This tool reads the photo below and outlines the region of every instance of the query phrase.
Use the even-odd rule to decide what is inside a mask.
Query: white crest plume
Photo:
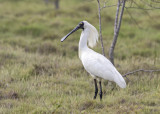
[[[88,45],[92,48],[95,46],[98,40],[98,36],[99,37],[97,29],[92,25],[86,21],[83,21],[89,30],[89,35],[87,41],[88,39]]]

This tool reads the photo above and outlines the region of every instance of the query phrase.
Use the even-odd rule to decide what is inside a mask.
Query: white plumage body
[[[100,54],[94,51],[89,48],[88,49],[87,43],[88,43],[90,47],[96,46],[95,45],[98,39],[98,33],[95,27],[90,24],[86,21],[82,21],[84,22],[84,29],[81,34],[79,45],[79,57],[82,62],[83,65],[86,71],[89,73],[95,78],[105,79],[106,80],[113,81],[122,88],[124,88],[126,87],[126,83],[122,76],[116,69],[113,65],[107,58]]]

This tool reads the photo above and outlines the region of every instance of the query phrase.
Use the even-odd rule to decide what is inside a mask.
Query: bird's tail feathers
[[[126,88],[126,83],[124,79],[121,74],[117,71],[116,72],[117,75],[114,80],[117,84],[119,86],[122,88]]]

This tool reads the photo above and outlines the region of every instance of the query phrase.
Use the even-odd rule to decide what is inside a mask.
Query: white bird
[[[126,87],[126,83],[122,76],[117,70],[114,66],[107,58],[100,54],[90,49],[88,46],[93,47],[95,46],[97,41],[98,41],[98,32],[95,27],[86,21],[82,21],[69,33],[61,39],[61,43],[62,42],[70,35],[74,32],[78,30],[78,29],[82,29],[83,30],[80,37],[79,46],[79,57],[86,71],[94,78],[95,88],[95,92],[94,99],[96,99],[98,91],[97,83],[96,79],[100,80],[99,81],[100,89],[100,94],[99,92],[100,98],[101,101],[102,97],[102,92],[101,79],[103,79],[115,82],[119,87],[124,88]]]

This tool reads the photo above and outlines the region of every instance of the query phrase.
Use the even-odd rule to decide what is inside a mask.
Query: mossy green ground
[[[75,114],[79,113],[90,114],[94,113],[105,114],[128,114],[132,113],[145,114],[160,114],[160,73],[136,73],[138,74],[128,76],[129,80],[125,79],[127,81],[127,85],[126,89],[121,89],[114,84],[110,85],[109,86],[107,81],[103,81],[103,91],[104,95],[102,101],[99,100],[99,96],[96,100],[93,100],[94,92],[94,85],[93,80],[84,69],[78,57],[78,44],[80,33],[79,31],[68,38],[65,42],[61,43],[60,39],[65,35],[81,21],[86,19],[98,29],[99,27],[98,22],[97,5],[96,1],[74,0],[60,0],[60,10],[55,10],[53,5],[51,4],[46,5],[43,0],[0,0],[0,114],[23,114],[27,113],[34,114],[56,113],[63,114],[70,113]],[[115,64],[120,73],[124,74],[130,71],[141,68],[146,69],[160,69],[160,10],[151,10],[145,11],[133,9],[127,9],[138,23],[138,27],[125,10],[119,37],[115,51]],[[105,50],[107,57],[113,36],[113,30],[116,7],[106,8],[102,10],[102,30]],[[101,53],[100,41],[94,50]]]

